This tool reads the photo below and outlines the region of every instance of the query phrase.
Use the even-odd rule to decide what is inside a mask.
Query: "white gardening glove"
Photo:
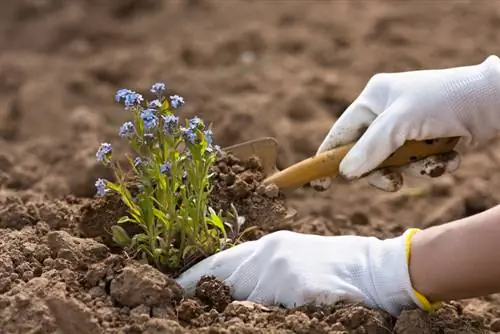
[[[500,59],[496,56],[490,56],[480,64],[453,68],[377,74],[371,78],[362,92],[334,124],[318,150],[318,154],[327,150],[350,143],[357,142],[340,164],[340,175],[349,180],[366,176],[370,184],[386,191],[394,191],[400,188],[402,181],[401,172],[408,172],[413,175],[424,175],[435,176],[434,170],[445,170],[451,173],[460,166],[460,158],[457,152],[443,156],[435,156],[415,163],[404,168],[371,172],[407,140],[421,140],[457,136],[463,137],[465,145],[484,143],[494,137],[500,128]],[[316,190],[323,190],[329,188],[331,179],[321,179],[310,183]]]
[[[400,236],[392,239],[381,240],[374,237],[352,236],[325,236],[302,234],[289,231],[280,231],[269,234],[256,241],[247,242],[216,254],[195,265],[179,277],[177,281],[183,288],[187,296],[192,296],[199,279],[204,276],[214,276],[223,281],[230,287],[233,298],[237,300],[247,300],[268,305],[282,305],[289,308],[310,303],[318,305],[333,304],[341,299],[364,303],[367,307],[382,308],[397,317],[403,308],[425,307],[425,299],[420,303],[413,290],[410,281],[407,261],[406,244],[417,230],[409,230]]]

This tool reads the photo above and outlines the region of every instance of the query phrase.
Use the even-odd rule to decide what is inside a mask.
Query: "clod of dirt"
[[[195,319],[203,313],[203,310],[201,306],[196,300],[186,299],[181,302],[177,308],[177,312],[179,320],[190,323],[192,319]]]
[[[74,211],[69,204],[64,201],[60,200],[55,200],[53,201],[43,201],[35,202],[29,206],[30,210],[37,219],[46,222],[51,228],[58,229],[68,228],[69,226],[73,224],[74,215]]]
[[[216,309],[219,312],[223,312],[226,307],[231,303],[231,299],[230,288],[219,280],[214,277],[203,277],[197,284],[195,291],[195,297],[202,301],[205,304]]]
[[[481,320],[468,314],[465,314],[460,306],[454,303],[451,303],[444,306],[435,312],[431,313],[420,310],[411,310],[403,311],[399,318],[398,318],[394,327],[394,333],[399,334],[424,334],[443,333],[464,334],[485,333],[485,327]]]
[[[0,296],[0,327],[4,333],[29,333],[34,332],[51,333],[55,333],[57,329],[57,326],[47,306],[38,298],[27,293],[20,293],[13,296]]]
[[[91,309],[81,302],[72,297],[67,297],[63,294],[59,293],[55,293],[46,298],[46,303],[55,318],[56,323],[61,330],[66,333],[78,333],[85,334],[100,333],[102,329],[94,315]]]
[[[84,205],[82,207],[80,211],[81,216],[78,222],[78,227],[84,236],[95,238],[100,241],[109,246],[116,246],[112,239],[111,227],[115,225],[120,218],[128,214],[128,209],[119,196],[113,194],[104,198],[97,198],[90,200]],[[122,227],[132,236],[143,231],[135,224],[129,223],[125,223],[120,225]]]
[[[27,225],[31,225],[35,223],[37,219],[28,209],[20,198],[17,197],[9,196],[2,201],[0,208],[0,228],[10,228],[19,229]]]
[[[257,226],[262,228],[266,228],[278,223],[286,216],[287,210],[285,204],[284,196],[279,193],[279,189],[274,185],[263,186],[261,183],[265,178],[262,166],[257,157],[251,157],[246,160],[242,160],[231,154],[225,154],[219,160],[213,169],[215,173],[214,181],[214,188],[211,197],[211,205],[217,210],[229,211],[231,203],[236,207],[238,214],[245,217],[246,222],[244,227]]]
[[[184,330],[179,323],[173,320],[161,319],[156,318],[152,318],[145,324],[143,334],[183,334],[189,331]]]
[[[110,295],[120,304],[133,308],[140,305],[155,306],[166,304],[172,305],[178,303],[182,297],[182,289],[175,281],[149,265],[143,264],[132,264],[125,267],[119,275],[111,281],[110,290]]]
[[[84,239],[71,236],[69,233],[62,231],[54,231],[47,234],[47,240],[51,251],[56,254],[56,257],[65,259],[75,264],[84,263],[86,266],[99,260],[102,260],[108,256],[108,248],[103,244],[91,239]]]
[[[279,187],[274,184],[269,184],[271,185],[259,185],[257,188],[257,193],[262,194],[270,198],[275,198],[279,196],[280,195],[279,191]]]
[[[122,257],[115,254],[111,255],[103,261],[90,265],[83,277],[82,283],[91,287],[95,287],[100,286],[109,287],[109,283],[120,273],[125,265],[125,259]]]
[[[390,333],[391,322],[391,318],[387,313],[377,310],[372,310],[362,306],[351,305],[340,309],[332,315],[338,319],[337,321],[344,325],[346,329],[350,330],[363,331],[370,333]]]
[[[362,306],[340,303],[335,306],[325,307],[318,307],[308,306],[292,309],[287,309],[272,307],[268,308],[255,305],[251,303],[233,302],[226,309],[222,315],[227,319],[232,319],[226,322],[231,323],[235,330],[243,331],[251,329],[255,331],[274,329],[281,329],[285,332],[302,333],[380,333],[386,334],[391,333],[392,323],[391,316],[384,312],[369,309]],[[211,325],[217,328],[223,327],[215,323]]]

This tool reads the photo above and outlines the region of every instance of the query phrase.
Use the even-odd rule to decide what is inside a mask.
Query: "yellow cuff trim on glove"
[[[440,307],[441,306],[441,302],[430,303],[428,299],[423,295],[414,289],[413,290],[417,299],[420,303],[425,311],[433,311]],[[410,262],[411,241],[414,235],[422,230],[414,228],[413,228],[408,230],[405,240],[405,244],[407,261],[408,267]]]

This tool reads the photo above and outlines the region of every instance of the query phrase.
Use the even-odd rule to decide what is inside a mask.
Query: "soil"
[[[236,214],[244,218],[243,224],[240,229],[244,236],[244,240],[255,239],[272,230],[287,223],[288,210],[286,206],[284,195],[280,192],[277,186],[272,184],[265,186],[261,184],[266,177],[263,169],[258,157],[254,156],[244,159],[240,159],[233,155],[223,153],[223,156],[213,168],[215,175],[213,182],[214,187],[212,191],[210,205],[217,211],[232,212],[232,205],[236,210]]]
[[[165,81],[171,93],[185,96],[182,117],[199,116],[214,125],[215,139],[222,147],[262,136],[274,136],[280,143],[278,167],[283,167],[313,154],[331,125],[358,94],[372,75],[378,72],[459,66],[478,63],[497,51],[500,5],[492,0],[473,7],[471,1],[329,1],[187,0],[183,1],[119,0],[3,0],[0,4],[0,268],[0,327],[3,333],[479,333],[500,332],[500,294],[450,303],[434,314],[408,310],[395,320],[383,312],[351,304],[340,304],[327,308],[301,308],[289,310],[229,300],[228,289],[210,277],[200,282],[194,299],[183,299],[181,291],[172,279],[147,265],[128,258],[110,245],[103,230],[120,209],[120,203],[93,199],[95,178],[111,176],[95,159],[95,151],[102,141],[112,141],[117,154],[126,147],[117,138],[117,128],[128,116],[113,100],[115,89],[125,87],[144,92],[153,81]],[[286,195],[286,207],[299,211],[297,220],[281,224],[276,221],[284,211],[285,199],[273,189],[257,189],[258,175],[245,163],[218,165],[221,189],[214,201],[224,207],[230,194],[249,224],[257,224],[263,233],[282,228],[324,235],[356,234],[383,237],[395,236],[408,227],[428,227],[479,212],[500,203],[500,172],[499,140],[486,147],[464,153],[461,167],[455,174],[433,179],[405,179],[406,189],[390,195],[368,187],[364,182],[348,183],[339,178],[328,191],[319,193],[307,187]],[[234,176],[234,184],[223,184]]]

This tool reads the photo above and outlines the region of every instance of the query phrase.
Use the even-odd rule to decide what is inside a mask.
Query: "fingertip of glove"
[[[181,276],[175,279],[176,283],[181,287],[186,297],[191,297],[195,294],[195,290],[197,282],[194,281],[186,278],[183,274]]]
[[[457,152],[456,151],[452,151],[450,154],[450,159],[447,161],[446,166],[447,172],[451,173],[456,171],[461,165],[461,155]]]
[[[325,191],[330,188],[330,187],[332,183],[332,179],[330,178],[323,178],[315,180],[314,180],[310,182],[310,187],[319,192]]]
[[[429,177],[433,178],[442,176],[446,173],[451,173],[457,170],[460,166],[461,162],[461,158],[458,152],[454,151],[446,153],[427,157],[415,162],[413,162],[403,167],[400,167],[400,171],[412,176],[421,177],[419,176]]]
[[[367,176],[368,184],[378,189],[388,192],[395,192],[402,188],[403,182],[403,178],[402,174],[396,171],[389,169],[381,169],[371,173]]]
[[[369,172],[369,169],[366,168],[367,157],[364,153],[358,150],[352,149],[344,158],[340,164],[339,168],[339,172],[342,177],[347,180],[351,181],[355,179],[360,177]]]

